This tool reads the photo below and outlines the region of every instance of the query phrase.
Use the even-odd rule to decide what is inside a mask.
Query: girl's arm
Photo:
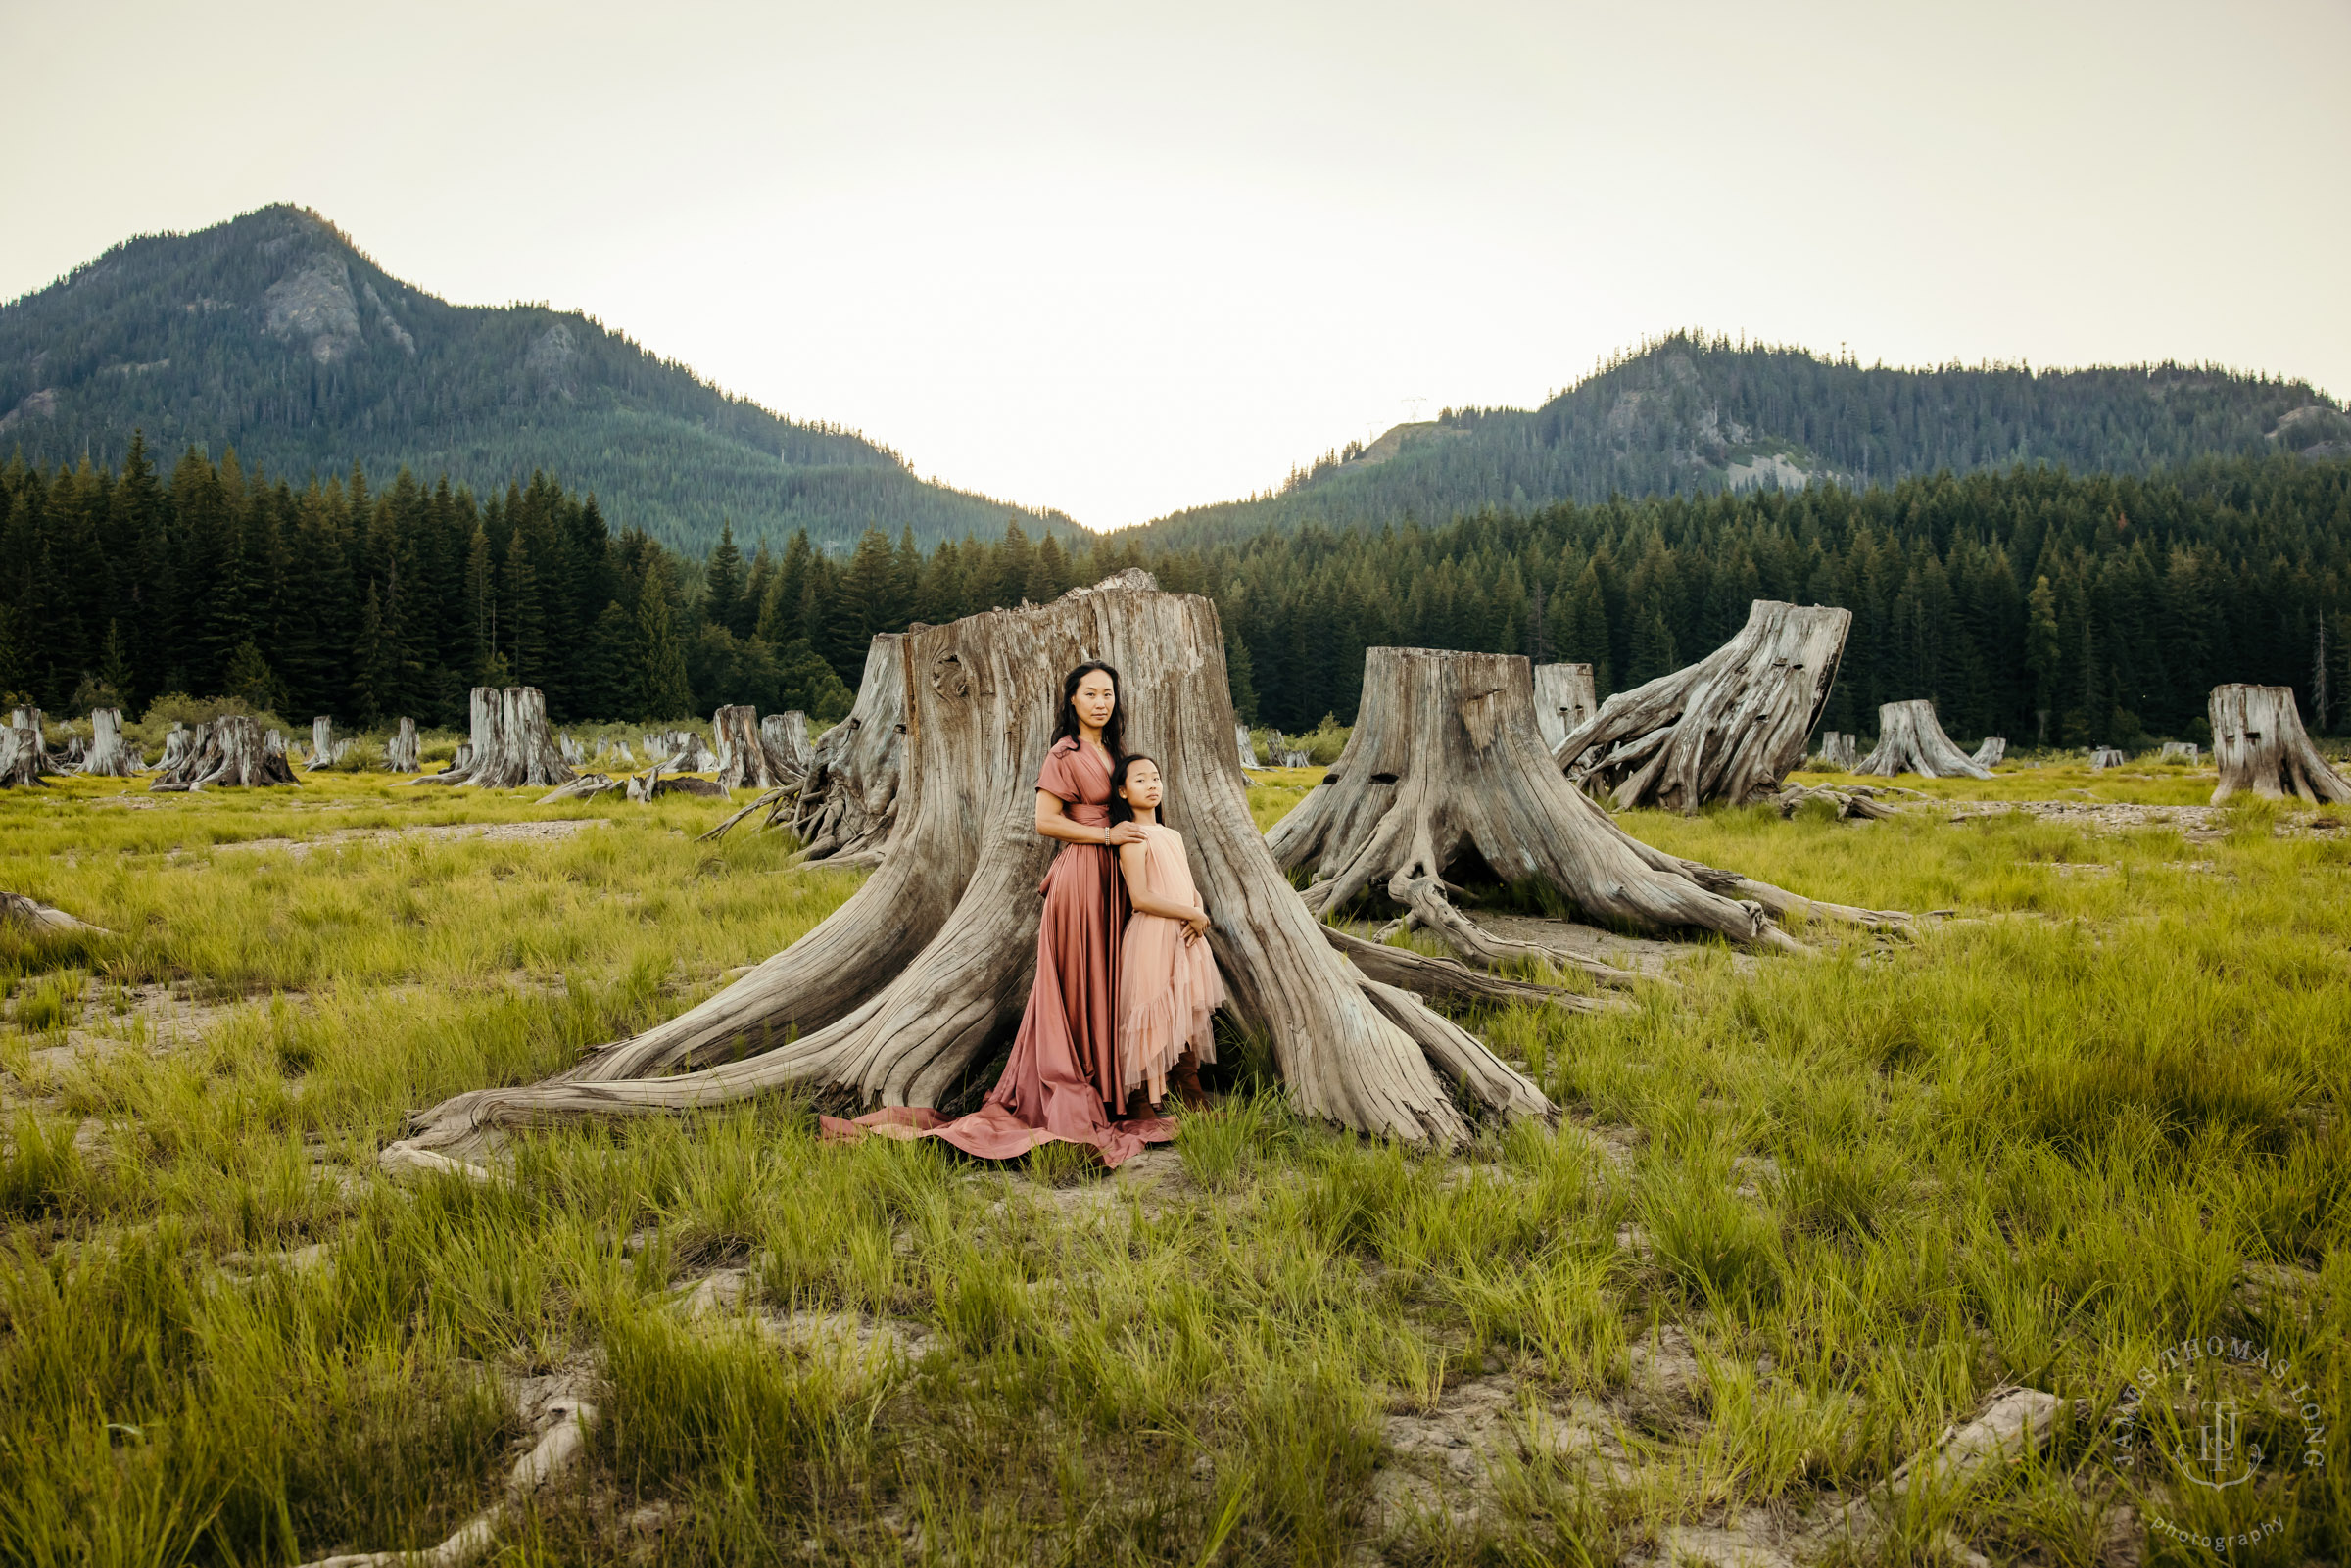
[[[1036,792],[1035,830],[1040,835],[1067,842],[1105,846],[1140,843],[1144,836],[1139,827],[1130,821],[1106,827],[1094,827],[1079,823],[1067,816],[1066,805],[1059,797],[1041,789]]]
[[[1145,884],[1145,866],[1148,850],[1140,841],[1123,846],[1119,852],[1120,867],[1128,887],[1130,904],[1135,911],[1186,923],[1196,935],[1206,935],[1210,921],[1202,910],[1148,891]]]

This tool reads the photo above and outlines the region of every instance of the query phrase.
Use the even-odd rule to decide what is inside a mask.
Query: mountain
[[[386,478],[402,466],[499,493],[544,468],[596,495],[607,517],[699,556],[731,518],[739,537],[784,539],[803,525],[820,547],[843,552],[869,525],[926,540],[999,535],[1012,515],[1031,533],[1081,534],[1072,521],[920,481],[894,452],[844,429],[791,421],[717,389],[583,315],[534,306],[457,307],[387,275],[318,214],[280,204],[199,232],[133,238],[45,289],[0,307],[0,462],[16,451],[33,463],[119,462],[135,428],[166,457],[191,444],[297,481],[348,471],[355,462]]]
[[[2040,464],[2118,474],[2144,474],[2206,456],[2245,456],[2282,450],[2319,457],[2351,455],[2351,417],[2309,384],[2176,364],[2038,372],[2022,365],[1903,371],[1682,332],[1621,358],[1536,409],[1448,409],[1436,420],[1396,426],[1374,442],[1328,453],[1270,496],[1180,511],[1144,527],[1145,541],[1182,549],[1267,529],[1373,527],[1413,519],[1432,525],[1488,507],[1519,509],[1564,500],[1799,487],[1826,480],[1860,488],[1918,475]]]

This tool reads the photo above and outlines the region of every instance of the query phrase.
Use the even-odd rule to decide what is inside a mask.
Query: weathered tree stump
[[[648,758],[657,761],[665,772],[695,772],[707,771],[717,766],[717,759],[698,732],[690,729],[646,734],[645,738]]]
[[[1650,929],[1697,928],[1766,946],[1798,946],[1770,918],[1774,914],[1817,915],[1899,927],[1908,917],[1814,902],[1743,877],[1665,854],[1633,838],[1562,775],[1540,738],[1528,663],[1517,656],[1416,649],[1367,649],[1361,709],[1349,744],[1318,788],[1266,835],[1282,871],[1313,870],[1303,902],[1317,915],[1343,907],[1368,888],[1382,891],[1473,963],[1488,961],[1496,948],[1442,899],[1450,877],[1545,882],[1588,918]]]
[[[1891,777],[1907,771],[1928,778],[1964,777],[1989,780],[1990,770],[1975,763],[1952,742],[1941,727],[1930,700],[1915,699],[1883,704],[1880,709],[1880,731],[1877,748],[1851,771],[1858,774]]]
[[[1246,772],[1263,771],[1264,765],[1258,761],[1253,741],[1247,727],[1236,722],[1234,729],[1236,748],[1241,768]]]
[[[2343,803],[2351,800],[2351,786],[2318,752],[2305,731],[2291,688],[2230,684],[2216,687],[2209,695],[2208,708],[2220,780],[2210,800],[2217,805],[2241,790],[2276,800],[2289,792],[2308,802]]]
[[[1534,1086],[1411,996],[1382,989],[1339,956],[1267,852],[1232,766],[1223,640],[1208,599],[1154,591],[1146,574],[1130,571],[1038,608],[991,612],[907,634],[883,663],[897,665],[907,729],[895,843],[879,871],[815,931],[683,1016],[605,1049],[555,1081],[459,1096],[416,1119],[417,1145],[462,1148],[489,1127],[715,1105],[792,1082],[869,1103],[932,1105],[1016,1027],[1027,999],[1041,905],[1036,886],[1057,846],[1034,832],[1034,776],[1054,731],[1062,672],[1090,656],[1122,670],[1127,744],[1160,759],[1169,784],[1166,819],[1185,836],[1214,924],[1211,940],[1241,1024],[1268,1038],[1295,1104],[1308,1115],[1413,1141],[1457,1142],[1467,1130],[1447,1080],[1474,1104],[1498,1112],[1544,1115],[1550,1109]],[[662,1076],[689,1062],[721,1064]]]
[[[241,715],[226,715],[198,728],[198,739],[177,766],[161,774],[150,786],[150,792],[178,792],[219,787],[253,787],[299,784],[280,736],[274,731],[264,732],[255,719]]]
[[[1288,748],[1279,752],[1275,765],[1284,769],[1302,769],[1312,766],[1312,756],[1307,750],[1295,748]]]
[[[1998,736],[1986,736],[1970,760],[1979,767],[1989,770],[2004,760],[2006,743],[2005,738]]]
[[[2195,742],[2167,741],[2162,743],[2159,754],[2160,760],[2168,761],[2179,759],[2193,765],[2199,760],[2199,748]]]
[[[716,784],[722,792],[745,786],[764,790],[774,789],[784,784],[791,770],[770,752],[761,732],[755,708],[747,705],[722,706],[713,713],[712,727],[717,745]]]
[[[81,771],[85,758],[83,741],[78,735],[69,734],[64,751],[59,759],[59,770],[63,773],[77,773]]]
[[[43,787],[39,733],[30,727],[12,723],[0,731],[0,787]]]
[[[90,715],[93,735],[80,771],[89,777],[131,777],[141,770],[142,760],[137,751],[126,743],[122,735],[120,710],[109,707],[94,709]]]
[[[331,716],[314,716],[312,727],[311,751],[307,766],[310,771],[317,771],[331,766],[338,756]]]
[[[838,863],[858,859],[873,863],[889,847],[896,820],[906,742],[907,682],[903,642],[910,634],[878,634],[871,642],[857,697],[849,716],[819,738],[792,811],[790,829],[803,843],[802,859]]]
[[[28,732],[31,765],[37,777],[59,776],[62,772],[56,755],[49,748],[46,737],[44,712],[36,707],[17,707],[10,714],[10,727]]]
[[[1756,600],[1741,633],[1700,662],[1612,697],[1554,750],[1570,782],[1596,794],[1606,793],[1619,809],[1651,804],[1691,813],[1705,803],[1746,804],[1769,794],[1799,762],[1835,677],[1852,616],[1845,609]]]
[[[1860,757],[1857,736],[1849,733],[1823,731],[1817,766],[1824,771],[1852,771]]]
[[[1533,673],[1537,721],[1545,744],[1556,753],[1568,735],[1596,716],[1598,708],[1594,671],[1591,664],[1559,662],[1534,666]]]
[[[197,732],[191,731],[182,723],[174,721],[165,737],[163,750],[156,766],[160,772],[170,772],[182,763],[191,747],[198,743]]]
[[[469,696],[470,741],[460,745],[450,770],[408,781],[420,784],[473,785],[484,787],[547,787],[569,782],[575,775],[555,746],[548,724],[544,696],[537,688],[473,688]]]
[[[584,750],[567,731],[559,735],[557,741],[557,749],[559,754],[567,764],[576,769],[584,766],[587,760]]]
[[[805,714],[797,709],[772,714],[760,720],[759,733],[770,753],[791,776],[804,775],[812,759],[813,749]]]
[[[415,724],[412,718],[403,717],[398,720],[394,731],[386,744],[387,770],[397,773],[414,774],[420,771],[419,742]]]
[[[2093,747],[2088,754],[2089,771],[2096,772],[2123,766],[2127,759],[2121,750],[2109,747]]]

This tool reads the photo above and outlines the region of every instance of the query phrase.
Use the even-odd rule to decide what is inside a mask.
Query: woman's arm
[[[1138,840],[1120,849],[1119,862],[1128,892],[1130,905],[1137,912],[1187,923],[1193,935],[1206,935],[1210,922],[1204,910],[1147,891],[1145,870],[1148,849]]]
[[[1140,843],[1144,836],[1140,828],[1129,821],[1102,828],[1078,823],[1067,815],[1066,805],[1060,797],[1041,789],[1036,792],[1035,830],[1040,835],[1066,842],[1104,846]]]

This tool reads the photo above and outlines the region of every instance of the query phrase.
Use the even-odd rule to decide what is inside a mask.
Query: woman
[[[1061,845],[1040,886],[1043,899],[1034,980],[1023,1020],[1003,1074],[979,1111],[931,1130],[977,1157],[1008,1160],[1054,1138],[1094,1145],[1114,1166],[1150,1142],[1171,1140],[1175,1124],[1155,1116],[1120,1120],[1125,1102],[1117,1052],[1119,953],[1130,904],[1116,860],[1119,845],[1144,841],[1144,832],[1133,822],[1110,823],[1111,778],[1122,751],[1117,671],[1103,662],[1089,660],[1065,676],[1057,734],[1039,771],[1035,798],[1035,831]]]

